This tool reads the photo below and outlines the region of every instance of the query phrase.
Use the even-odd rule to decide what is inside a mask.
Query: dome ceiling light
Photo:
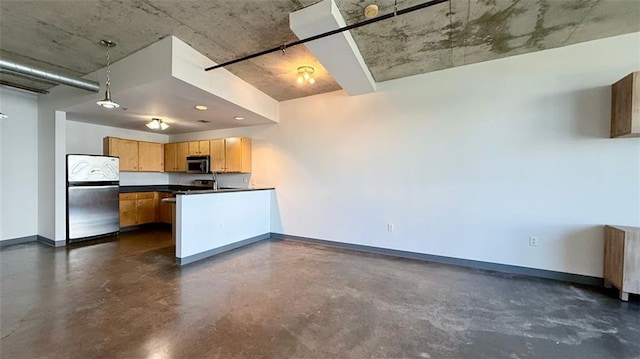
[[[161,120],[162,119],[157,118],[153,118],[150,122],[146,124],[146,128],[147,127],[153,130],[166,130],[170,126]]]
[[[309,84],[314,84],[315,82],[315,78],[313,77],[314,69],[313,67],[309,66],[302,66],[298,68],[298,76],[297,80],[298,84],[302,84],[306,82]]]

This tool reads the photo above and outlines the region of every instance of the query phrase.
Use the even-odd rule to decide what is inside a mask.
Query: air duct
[[[32,66],[28,66],[9,61],[4,59],[0,59],[0,70],[4,70],[11,73],[20,74],[31,78],[53,83],[57,84],[61,84],[97,93],[100,91],[100,84],[97,82],[87,80],[80,78],[63,75],[54,73],[41,69]]]

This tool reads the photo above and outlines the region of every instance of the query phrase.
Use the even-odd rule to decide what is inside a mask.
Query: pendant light
[[[100,101],[95,102],[103,108],[112,109],[120,107],[120,105],[111,99],[110,84],[110,55],[109,48],[117,46],[114,42],[107,40],[101,40],[100,43],[103,46],[107,48],[107,60],[106,79],[106,83],[105,98]]]

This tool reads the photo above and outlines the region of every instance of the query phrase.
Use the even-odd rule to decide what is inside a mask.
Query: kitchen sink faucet
[[[214,191],[219,189],[218,188],[217,176],[214,170],[209,172],[212,174],[213,186],[212,188]]]

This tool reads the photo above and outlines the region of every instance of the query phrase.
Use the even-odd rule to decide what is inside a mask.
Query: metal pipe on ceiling
[[[85,79],[59,74],[35,67],[23,65],[15,62],[9,61],[4,59],[0,59],[0,69],[19,74],[38,80],[70,86],[97,93],[100,91],[100,85],[98,82],[90,81]]]
[[[279,51],[283,52],[288,48],[308,42],[316,40],[356,28],[371,24],[398,16],[406,14],[442,3],[446,2],[451,0],[432,0],[404,9],[398,11],[396,7],[393,13],[386,14],[381,16],[360,22],[355,24],[349,25],[317,35],[304,39],[281,45],[281,46],[262,51],[233,60],[206,68],[205,71],[208,71],[223,67],[251,59],[271,53]]]
[[[18,84],[2,80],[0,80],[0,86],[5,86],[15,88],[21,90],[39,94],[46,94],[50,92],[48,91],[31,87]]]

